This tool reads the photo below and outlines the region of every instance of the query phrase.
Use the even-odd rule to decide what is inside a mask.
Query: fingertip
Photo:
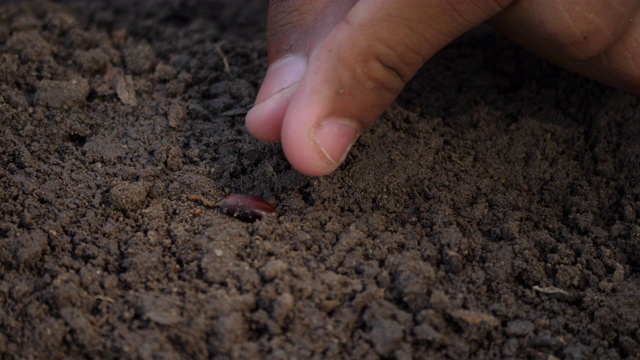
[[[283,125],[282,138],[283,151],[288,160],[295,169],[309,176],[323,176],[335,171],[344,161],[353,145],[361,134],[364,128],[363,124],[352,119],[340,117],[329,117],[316,120],[313,109],[309,112],[294,110],[298,121],[292,121],[288,114]]]
[[[288,105],[295,90],[294,88],[288,88],[272,96],[269,100],[255,105],[246,115],[245,122],[247,129],[251,135],[261,141],[272,143],[280,141],[282,124]]]
[[[362,130],[361,124],[351,119],[345,118],[337,118],[331,117],[318,122],[313,131],[313,141],[318,151],[324,156],[324,160],[330,164],[337,164],[338,166],[343,162],[351,148],[359,136]]]
[[[330,174],[338,168],[341,163],[335,163],[327,160],[325,155],[312,142],[298,138],[283,136],[282,141],[283,150],[288,161],[296,170],[308,176],[322,176]]]
[[[273,63],[269,68],[256,98],[256,103],[252,109],[247,113],[245,121],[248,130],[253,136],[262,141],[269,142],[276,142],[280,140],[281,127],[289,103],[299,82],[304,75],[306,68],[306,58],[296,55],[288,55]]]
[[[301,55],[289,54],[273,62],[268,69],[256,99],[256,103],[260,103],[268,100],[268,99],[299,82],[303,77],[307,67],[307,59]]]

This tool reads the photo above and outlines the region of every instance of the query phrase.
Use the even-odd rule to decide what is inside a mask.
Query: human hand
[[[269,68],[257,97],[255,107],[247,114],[246,124],[250,133],[264,142],[281,142],[286,157],[295,168],[307,175],[318,176],[329,174],[341,164],[355,141],[391,103],[420,67],[439,50],[460,35],[485,21],[524,47],[558,65],[585,76],[634,93],[640,93],[640,21],[633,21],[640,10],[640,0],[396,0],[271,0],[269,8],[268,33]]]

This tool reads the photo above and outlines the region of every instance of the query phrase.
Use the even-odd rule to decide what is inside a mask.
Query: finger
[[[341,21],[358,0],[270,0],[267,29],[267,38],[269,46],[269,64],[289,54],[307,54]]]
[[[640,95],[640,21],[631,21],[631,24],[618,40],[594,61],[589,66],[588,72],[590,77],[633,94]],[[609,74],[606,79],[598,79],[597,75],[603,73]],[[640,10],[636,10],[634,18],[640,20]]]
[[[574,72],[610,85],[638,92],[638,78],[640,61],[637,40],[640,36],[640,24],[633,19],[637,17],[640,2],[636,0],[613,0],[609,1],[591,0],[568,0],[551,2],[544,0],[521,0],[515,2],[505,10],[490,20],[489,23],[519,44],[549,61]]]
[[[305,174],[318,176],[328,174],[337,168],[356,139],[383,111],[395,98],[405,84],[434,53],[458,36],[501,11],[511,1],[435,0],[431,1],[415,0],[360,0],[329,35],[319,48],[311,54],[304,76],[298,85],[287,109],[282,126],[281,137],[284,151],[291,164]]]
[[[290,100],[306,70],[308,55],[344,17],[349,10],[358,0],[317,0],[313,1],[297,0],[271,0],[269,6],[267,33],[269,67],[257,96],[255,105],[246,118],[246,124],[250,133],[260,140],[270,142],[276,142],[280,140],[280,131],[283,118]]]

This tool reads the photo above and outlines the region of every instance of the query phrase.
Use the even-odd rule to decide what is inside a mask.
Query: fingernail
[[[296,55],[288,55],[273,63],[268,69],[256,99],[256,105],[268,100],[277,94],[299,82],[303,76],[306,70],[307,62],[303,57]]]
[[[331,118],[321,121],[314,131],[314,140],[321,151],[330,163],[334,164],[343,162],[348,152],[359,136],[361,132],[361,128],[359,124],[351,119]]]

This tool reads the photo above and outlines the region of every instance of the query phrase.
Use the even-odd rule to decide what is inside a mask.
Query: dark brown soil
[[[373,129],[365,133],[342,168],[330,177],[308,178],[290,168],[278,146],[261,144],[246,133],[243,122],[266,69],[266,45],[264,39],[265,1],[166,1],[3,4],[0,13],[0,359],[121,358],[158,359],[248,358],[299,359],[314,358],[341,359],[414,358],[637,359],[640,355],[640,103],[639,99],[564,72],[531,56],[487,28],[479,28],[448,47],[429,62]],[[234,192],[257,194],[275,205],[280,214],[248,225],[205,205]]]

